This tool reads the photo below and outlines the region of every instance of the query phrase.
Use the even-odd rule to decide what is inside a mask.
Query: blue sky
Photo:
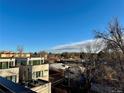
[[[108,22],[114,17],[118,17],[122,25],[124,25],[124,0],[0,0],[0,50],[13,50],[15,51],[17,46],[20,45],[24,47],[25,51],[37,51],[42,50],[49,49],[55,46],[64,44],[69,43],[77,42],[85,40],[92,39],[93,37],[93,29],[103,30],[103,29],[107,27]]]

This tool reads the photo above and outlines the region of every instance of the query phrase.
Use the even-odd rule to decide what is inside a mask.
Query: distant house
[[[9,52],[5,51],[7,52],[0,52],[0,58],[18,58],[23,57],[21,58],[26,58],[30,57],[30,53],[19,53],[11,52],[7,51]]]

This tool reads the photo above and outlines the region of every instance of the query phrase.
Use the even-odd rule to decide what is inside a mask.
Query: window
[[[37,71],[39,72],[36,72],[36,78],[37,78],[41,76],[41,71]]]
[[[23,60],[22,59],[20,63],[22,64],[20,65],[25,65],[23,66],[27,65],[27,62]]]
[[[2,62],[0,62],[0,69],[2,69]]]
[[[5,69],[10,68],[8,66],[8,62],[0,62],[0,69]]]
[[[16,75],[12,76],[9,76],[5,78],[8,80],[10,80],[16,83]]]
[[[11,76],[7,76],[9,77],[6,77],[7,80],[11,80]]]
[[[36,72],[33,72],[32,74],[32,78],[36,78]]]
[[[3,62],[2,65],[3,69],[9,68],[8,67],[8,62]]]
[[[15,62],[11,61],[9,63],[10,68],[11,67],[15,66],[14,65],[13,63]]]
[[[40,65],[41,64],[40,60],[35,60],[31,61],[32,64],[31,65]],[[30,64],[30,62],[28,63]]]
[[[48,70],[44,70],[43,74],[43,78],[44,77],[48,76]]]
[[[41,77],[43,77],[43,71],[41,71]]]
[[[41,63],[41,61],[39,60],[31,60],[30,62],[29,60],[29,65],[40,65]]]
[[[31,61],[29,61],[29,65],[32,65],[33,62]]]
[[[16,76],[12,76],[12,81],[15,82],[16,82]]]
[[[40,61],[39,60],[35,60],[33,61],[29,61],[29,65],[39,65],[40,63]]]
[[[42,61],[41,59],[41,63],[44,63],[43,59]]]
[[[32,75],[33,78],[43,77],[43,71],[36,71],[38,72],[33,72]]]

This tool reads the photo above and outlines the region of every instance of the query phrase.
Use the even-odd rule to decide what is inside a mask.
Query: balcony
[[[14,67],[16,68],[10,68],[4,69],[0,69],[0,76],[4,77],[9,76],[18,75],[19,73],[19,67]]]

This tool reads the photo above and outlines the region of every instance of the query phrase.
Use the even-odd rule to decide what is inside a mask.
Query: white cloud
[[[58,49],[65,48],[69,47],[70,48],[76,45],[79,45],[84,44],[88,42],[92,42],[94,40],[85,40],[87,41],[76,42],[68,44],[59,45],[52,48],[53,49]]]
[[[87,46],[90,46],[90,51],[93,52],[98,52],[102,50],[104,47],[105,49],[105,44],[102,39],[93,39],[84,41],[78,42],[76,42],[68,44],[60,45],[57,46],[52,48],[53,51],[56,52],[82,52],[80,51],[84,52],[88,52]]]

